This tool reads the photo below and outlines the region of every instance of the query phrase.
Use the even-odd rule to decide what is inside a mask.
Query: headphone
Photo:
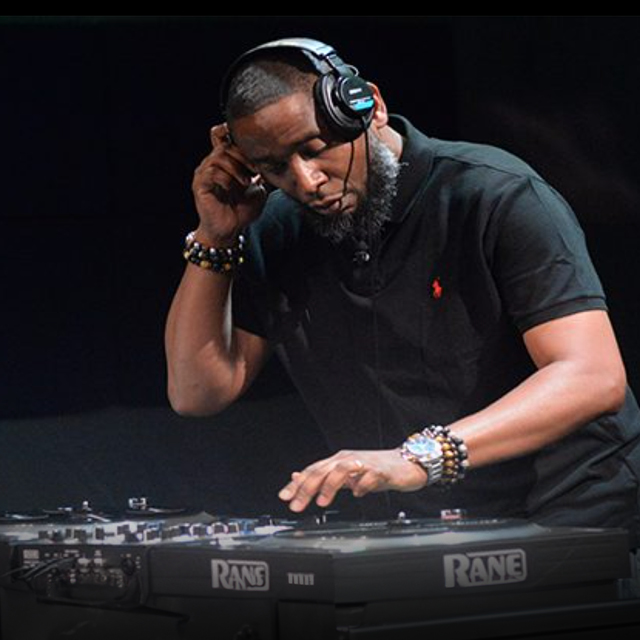
[[[369,127],[373,117],[375,104],[372,89],[365,80],[360,77],[355,67],[345,64],[332,47],[319,41],[307,38],[287,38],[269,42],[248,50],[233,62],[223,80],[220,95],[223,114],[226,109],[226,105],[231,82],[239,67],[251,59],[259,57],[262,53],[277,50],[299,50],[310,62],[319,75],[313,90],[315,102],[332,130],[346,141],[354,140]]]

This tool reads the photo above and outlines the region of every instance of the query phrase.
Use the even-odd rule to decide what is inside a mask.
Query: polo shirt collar
[[[403,147],[400,159],[401,168],[398,180],[397,194],[394,201],[390,218],[391,223],[401,223],[408,213],[410,209],[415,196],[431,170],[433,154],[428,137],[420,132],[404,117],[397,115],[390,115],[390,126],[403,137]]]

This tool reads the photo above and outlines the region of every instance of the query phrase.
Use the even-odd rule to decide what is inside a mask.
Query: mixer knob
[[[124,541],[127,543],[136,543],[141,541],[142,539],[142,534],[135,532],[127,531],[124,535]]]
[[[321,525],[327,524],[329,521],[333,521],[340,511],[334,510],[323,510],[320,515],[315,516],[316,524]]]
[[[269,514],[264,514],[260,516],[259,516],[257,520],[257,525],[260,526],[274,526],[275,524],[275,519]]]
[[[158,529],[149,529],[144,532],[144,539],[147,541],[152,541],[157,539],[160,537],[160,533]]]
[[[76,566],[79,573],[85,574],[90,571],[90,566],[91,562],[89,558],[83,557],[79,557],[76,562]]]
[[[72,538],[73,537],[82,543],[88,542],[87,541],[89,537],[89,533],[87,530],[83,529],[74,529]]]
[[[136,564],[133,558],[127,556],[127,557],[122,558],[120,566],[124,574],[128,576],[132,576],[137,570]]]
[[[253,533],[258,525],[259,520],[251,519],[245,519],[239,522],[242,533]],[[270,516],[269,515],[268,520],[269,524],[264,526],[275,526],[275,519]]]
[[[192,535],[196,537],[203,537],[208,535],[211,531],[211,526],[204,524],[193,524],[191,531]]]
[[[180,528],[176,526],[172,526],[170,527],[166,527],[162,529],[161,534],[161,540],[170,540],[175,538],[181,535]]]

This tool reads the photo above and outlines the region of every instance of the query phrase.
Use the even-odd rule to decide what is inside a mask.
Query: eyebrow
[[[314,139],[321,137],[321,131],[314,131],[300,139],[291,143],[288,148],[293,152],[293,150],[297,149]],[[278,162],[282,159],[269,155],[251,157],[251,162],[258,164],[265,164]],[[284,155],[288,158],[289,153]]]

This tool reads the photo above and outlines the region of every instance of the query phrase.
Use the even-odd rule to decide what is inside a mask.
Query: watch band
[[[433,485],[441,480],[444,472],[444,456],[442,446],[437,440],[421,432],[417,432],[407,438],[400,448],[400,454],[404,459],[421,466],[427,472],[427,486]]]
[[[445,488],[457,483],[464,478],[469,465],[466,445],[460,437],[452,433],[448,427],[439,425],[432,425],[424,428],[421,432],[411,434],[400,447],[400,454],[404,459],[420,465],[427,473],[427,486],[436,484]]]

